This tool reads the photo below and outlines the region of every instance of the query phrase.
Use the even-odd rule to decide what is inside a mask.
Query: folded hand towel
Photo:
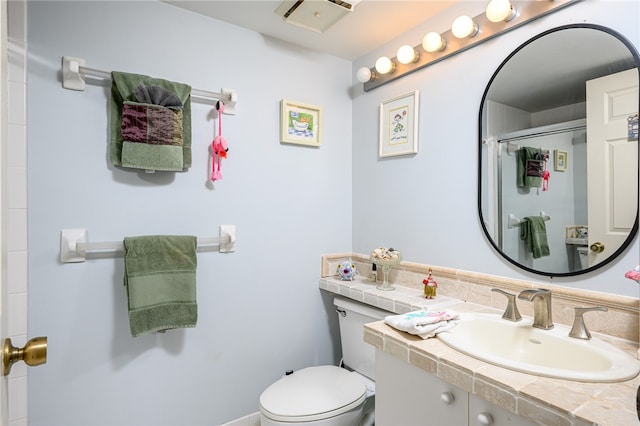
[[[151,170],[182,171],[188,169],[191,165],[191,108],[190,99],[191,87],[185,84],[177,83],[165,80],[152,78],[145,75],[132,74],[113,71],[112,76],[112,84],[110,104],[110,134],[109,157],[112,164],[121,166]],[[145,121],[154,116],[148,114],[162,111],[161,115],[171,117],[174,121],[180,111],[181,116],[181,130],[182,146],[154,144],[148,147],[128,146],[125,150],[124,146],[127,139],[123,137],[122,131],[124,104],[145,106]],[[168,120],[158,122],[153,121],[155,129],[169,129],[168,138],[173,140],[175,136],[173,127],[177,122]],[[146,160],[142,160],[145,154],[150,157]],[[125,119],[130,119],[130,110],[129,115],[125,115]],[[123,163],[123,153],[126,159]]]
[[[197,320],[196,285],[196,273],[197,259],[196,255],[197,239],[192,236],[142,236],[124,238],[125,284],[127,289],[130,329],[133,337],[173,328],[194,328]]]
[[[542,216],[532,216],[530,217],[525,217],[520,226],[520,238],[525,241],[528,252],[532,253],[535,259],[550,255],[550,250],[548,245],[545,221]]]
[[[424,339],[430,338],[443,331],[451,329],[455,324],[452,320],[458,319],[460,315],[452,311],[429,311],[421,310],[399,315],[392,315],[385,317],[385,323],[399,330],[412,334],[417,335]]]
[[[125,101],[123,104],[121,126],[122,143],[121,162],[122,167],[136,168],[147,170],[172,171],[183,171],[183,114],[181,109],[174,109],[156,105]]]
[[[539,188],[542,184],[542,174],[544,166],[544,155],[539,148],[529,147],[523,147],[516,152],[517,162],[517,187],[534,187]]]

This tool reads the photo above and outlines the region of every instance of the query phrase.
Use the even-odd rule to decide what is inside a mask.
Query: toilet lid
[[[367,394],[366,386],[357,376],[352,374],[346,369],[334,366],[316,366],[302,369],[280,379],[267,388],[260,397],[260,409],[263,414],[272,420],[281,421],[309,421],[325,419],[341,414],[363,403]]]

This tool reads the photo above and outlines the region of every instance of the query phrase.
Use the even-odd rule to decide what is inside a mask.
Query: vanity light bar
[[[399,78],[469,49],[486,41],[510,31],[539,18],[581,1],[583,0],[560,0],[530,1],[511,1],[512,5],[517,11],[518,15],[509,21],[491,22],[483,12],[472,19],[478,27],[478,33],[474,36],[461,39],[454,36],[450,30],[440,34],[446,42],[446,47],[440,51],[426,52],[421,43],[413,48],[419,53],[417,60],[406,64],[399,62],[396,56],[390,60],[396,68],[386,74],[377,73],[374,68],[369,69],[373,78],[369,81],[363,83],[363,90],[367,92]]]

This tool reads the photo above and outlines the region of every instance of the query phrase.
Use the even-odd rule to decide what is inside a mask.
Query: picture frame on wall
[[[568,155],[567,151],[561,150],[554,150],[554,171],[558,171],[563,172],[567,170],[568,162]]]
[[[322,110],[319,106],[281,99],[281,108],[280,141],[285,143],[320,147],[321,143]]]
[[[386,157],[417,154],[418,150],[418,126],[419,92],[417,90],[385,101],[380,104],[379,156],[380,157]]]

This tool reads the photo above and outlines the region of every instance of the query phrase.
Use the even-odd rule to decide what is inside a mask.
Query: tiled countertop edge
[[[605,333],[621,338],[638,342],[640,335],[639,318],[640,302],[638,298],[578,289],[561,286],[556,286],[480,273],[409,262],[404,260],[391,274],[390,280],[399,288],[408,288],[422,291],[422,279],[426,277],[430,268],[439,284],[438,295],[447,296],[485,306],[504,309],[506,301],[505,297],[490,291],[495,287],[514,293],[531,288],[542,287],[550,289],[553,294],[554,322],[572,326],[575,306],[604,306],[609,309],[609,313],[590,313],[587,321],[591,331]],[[325,278],[336,277],[336,268],[341,261],[349,259],[355,263],[360,274],[358,278],[369,282],[365,276],[369,274],[372,265],[367,255],[352,253],[339,253],[321,255],[321,276]],[[517,303],[522,315],[532,316],[532,304],[526,303]]]

